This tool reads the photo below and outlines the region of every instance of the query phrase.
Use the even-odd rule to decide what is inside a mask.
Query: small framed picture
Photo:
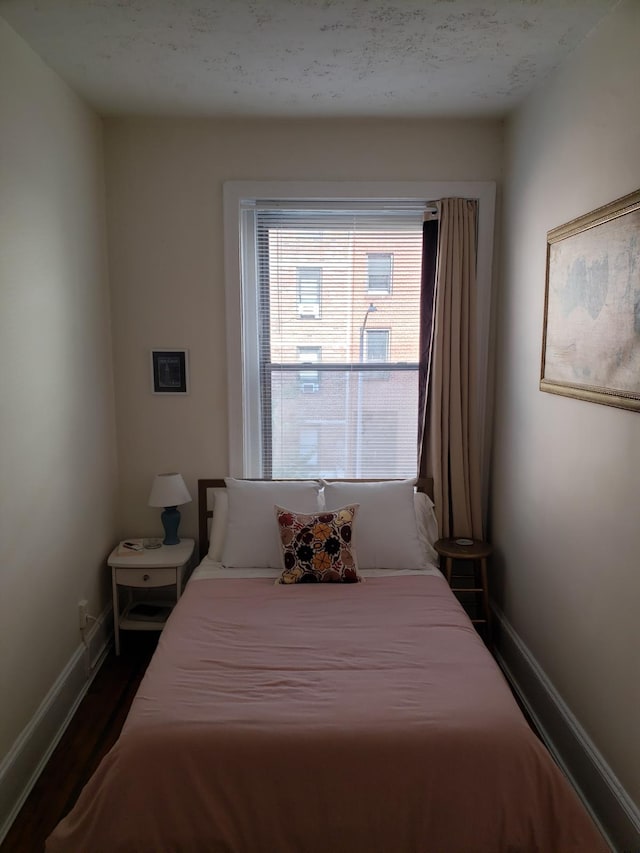
[[[188,367],[188,350],[180,349],[153,349],[151,353],[152,385],[152,394],[189,394]]]

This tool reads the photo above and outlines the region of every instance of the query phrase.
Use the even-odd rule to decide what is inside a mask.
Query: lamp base
[[[180,521],[180,513],[176,506],[171,507],[166,507],[161,514],[161,519],[165,533],[165,537],[163,541],[163,545],[174,545],[179,544],[180,540],[178,537],[177,532]]]

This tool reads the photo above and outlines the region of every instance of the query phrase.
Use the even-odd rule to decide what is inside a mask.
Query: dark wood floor
[[[72,808],[81,790],[103,757],[117,739],[136,691],[157,643],[156,632],[127,632],[122,634],[122,652],[119,658],[111,650],[58,745],[16,819],[0,848],[0,853],[42,853],[46,839],[56,825]]]

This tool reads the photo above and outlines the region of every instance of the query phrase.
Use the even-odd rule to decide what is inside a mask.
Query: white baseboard
[[[549,750],[570,780],[613,850],[623,853],[638,853],[640,849],[640,810],[630,797],[526,646],[500,610],[493,606],[497,630],[496,657],[516,693],[527,710]]]
[[[112,610],[110,604],[87,632],[86,643],[81,643],[59,676],[49,692],[0,765],[0,840],[1,844],[48,760],[56,747],[106,655],[113,631]]]

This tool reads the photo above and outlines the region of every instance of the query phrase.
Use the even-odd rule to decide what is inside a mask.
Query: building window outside
[[[406,446],[402,448],[398,448],[399,421],[402,416],[402,412],[387,412],[381,413],[374,410],[364,410],[363,415],[363,445],[372,449],[362,458],[361,471],[361,477],[371,477],[394,478],[398,465],[398,451],[405,454],[405,464],[409,465],[412,461],[412,456]]]
[[[300,476],[312,476],[317,469],[319,458],[319,445],[320,433],[318,427],[312,425],[301,427],[299,434],[299,462],[301,469]]]
[[[318,370],[312,369],[299,370],[300,390],[304,393],[317,393],[320,389],[320,375]],[[322,348],[318,346],[298,346],[298,359],[301,364],[316,364],[321,361]]]
[[[387,329],[370,329],[365,331],[365,358],[367,362],[387,362],[389,359],[389,353],[390,331]]]
[[[320,319],[321,294],[322,272],[321,267],[297,267],[297,273],[298,295],[298,310],[300,318],[309,317],[316,319]]]
[[[388,362],[390,350],[390,330],[386,329],[368,329],[365,333],[365,347],[364,360],[367,362]],[[368,380],[388,380],[390,377],[390,372],[386,371],[372,371],[368,372],[363,376]]]
[[[392,285],[393,254],[389,253],[369,253],[367,256],[367,291],[383,294],[390,294]]]

